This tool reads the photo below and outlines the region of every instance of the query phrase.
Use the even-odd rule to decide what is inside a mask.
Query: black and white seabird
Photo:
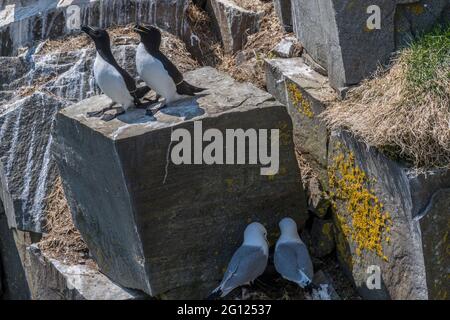
[[[103,115],[105,111],[112,109],[115,104],[119,104],[121,106],[115,116],[106,115],[102,118],[105,120],[111,120],[116,116],[125,112],[129,107],[139,107],[142,105],[139,99],[145,96],[151,90],[148,86],[137,88],[135,80],[129,73],[119,66],[112,53],[110,43],[110,38],[106,30],[84,26],[81,28],[94,42],[96,47],[97,53],[94,65],[94,74],[96,81],[102,92],[108,96],[113,102],[109,107],[97,112],[87,113],[90,117]]]
[[[137,71],[141,79],[159,95],[165,99],[164,104],[159,109],[163,108],[167,104],[185,98],[182,96],[192,96],[205,90],[194,86],[185,81],[182,74],[172,62],[160,51],[160,47],[162,38],[160,30],[152,26],[141,26],[137,25],[134,29],[141,37],[141,41],[137,49],[136,58],[136,63]],[[148,110],[153,113],[151,109]]]

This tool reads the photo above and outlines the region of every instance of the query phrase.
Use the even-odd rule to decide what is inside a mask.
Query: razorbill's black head
[[[160,45],[161,45],[162,37],[161,33],[159,29],[153,26],[139,25],[135,25],[134,29],[140,36],[141,37],[141,41],[145,46],[148,51],[159,51]]]
[[[106,30],[101,29],[99,28],[95,28],[88,26],[82,26],[81,29],[84,32],[93,40],[96,46],[97,50],[101,50],[104,51],[109,49],[110,47],[110,39],[109,35]]]

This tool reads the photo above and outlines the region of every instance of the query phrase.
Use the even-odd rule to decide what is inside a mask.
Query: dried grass
[[[250,11],[255,11],[255,12],[259,11],[263,11],[265,10],[265,6],[268,1],[252,0],[232,0],[236,5],[240,6],[240,7]]]
[[[450,28],[438,30],[425,36],[409,48],[402,51],[398,56],[390,70],[384,72],[380,70],[374,78],[363,82],[361,86],[350,91],[346,100],[337,102],[326,110],[323,116],[328,125],[333,129],[342,128],[347,129],[371,146],[377,147],[392,157],[400,158],[408,161],[417,169],[426,169],[434,167],[450,168]]]
[[[265,81],[264,58],[269,58],[273,55],[272,50],[281,40],[286,35],[276,14],[274,9],[273,2],[262,4],[264,14],[259,32],[248,36],[247,42],[243,50],[233,55],[224,55],[221,62],[217,67],[220,70],[228,73],[239,81],[247,81],[252,83],[261,88],[265,88]]]
[[[301,177],[302,182],[304,190],[307,190],[312,183],[316,183],[320,185],[320,184],[317,172],[313,169],[310,163],[305,157],[302,153],[297,150],[296,151],[296,156],[300,171]]]
[[[62,185],[61,178],[58,178],[55,182],[53,190],[47,200],[47,206],[45,212],[47,222],[46,227],[47,232],[43,237],[39,244],[39,248],[49,257],[62,261],[67,264],[86,264],[95,268],[96,266],[92,259],[88,259],[88,249],[79,232],[75,227],[73,223],[70,211],[64,192]]]
[[[272,2],[265,2],[257,0],[236,0],[235,3],[247,9],[256,9],[264,12],[259,32],[249,35],[245,47],[240,51],[234,54],[225,54],[222,46],[214,31],[214,27],[208,14],[197,6],[191,4],[187,12],[187,17],[194,34],[199,37],[200,41],[201,58],[199,60],[200,64],[214,67],[221,71],[228,73],[237,80],[243,82],[250,82],[261,88],[265,88],[265,81],[264,58],[272,56],[272,51],[285,35],[284,31],[275,12]]]
[[[38,54],[45,54],[61,52],[69,52],[81,49],[93,49],[95,46],[91,39],[86,35],[86,34],[82,33],[76,35],[66,36],[56,39],[47,40],[44,44]],[[133,27],[131,24],[127,26],[115,26],[107,29],[110,36],[112,45],[120,45],[132,43],[139,44],[139,36],[133,31]]]
[[[161,45],[161,51],[176,65],[181,72],[185,72],[194,70],[199,67],[199,64],[188,51],[185,44],[181,39],[166,32],[163,32],[163,41]]]
[[[84,48],[94,48],[94,45],[87,35],[83,34],[57,39],[47,40],[44,44],[39,52],[39,54],[43,55],[51,53],[64,52],[68,52]]]
[[[191,2],[186,12],[188,23],[189,24],[193,34],[199,39],[199,52],[197,60],[202,66],[212,66],[214,67],[221,63],[223,59],[223,50],[220,41],[214,31],[213,24],[209,15],[203,10]]]
[[[55,75],[51,74],[52,75],[43,76],[35,80],[34,80],[32,84],[28,86],[23,86],[17,89],[16,91],[16,95],[20,97],[24,97],[29,96],[42,89],[43,86],[50,81],[55,78]]]

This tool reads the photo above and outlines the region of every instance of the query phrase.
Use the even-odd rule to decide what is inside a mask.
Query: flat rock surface
[[[141,134],[163,128],[168,128],[189,120],[195,121],[213,117],[229,112],[244,112],[250,110],[256,106],[274,106],[278,105],[272,96],[248,83],[243,83],[237,86],[232,78],[216,72],[213,68],[207,67],[185,74],[186,80],[196,86],[208,88],[208,90],[194,98],[190,98],[174,103],[167,108],[160,111],[154,116],[147,116],[145,109],[132,110],[107,123],[99,118],[90,118],[86,116],[87,112],[100,110],[109,105],[110,100],[104,96],[96,96],[73,107],[64,109],[62,114],[90,127],[96,131],[111,139],[116,140],[124,139],[134,135]]]
[[[63,262],[47,257],[39,250],[37,246],[33,245],[28,248],[33,274],[31,286],[32,288],[32,299],[37,300],[128,300],[145,299],[146,295],[140,292],[124,289],[114,283],[98,271],[85,265],[68,265]]]

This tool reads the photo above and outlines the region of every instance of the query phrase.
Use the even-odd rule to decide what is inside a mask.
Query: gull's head
[[[279,222],[279,226],[282,235],[293,236],[297,236],[298,238],[298,230],[296,222],[291,218],[287,217],[285,218],[284,218]]]
[[[260,223],[256,222],[253,222],[246,227],[244,234],[244,240],[259,239],[264,239],[265,242],[267,242],[267,231],[264,226]]]

